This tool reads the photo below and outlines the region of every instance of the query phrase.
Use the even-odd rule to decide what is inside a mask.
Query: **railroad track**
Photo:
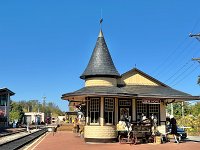
[[[40,130],[31,134],[27,135],[23,137],[21,137],[17,139],[10,141],[1,145],[0,146],[0,150],[15,150],[19,149],[23,147],[32,141],[36,139],[48,131],[47,130],[46,128],[41,130]]]
[[[27,132],[27,128],[21,128],[21,129],[14,131],[16,130],[12,131],[13,130],[9,131],[11,130],[5,130],[2,132],[0,132],[0,138],[3,137],[9,136],[14,134],[23,132]],[[30,130],[35,129],[36,129],[36,126],[31,126],[29,128]],[[41,128],[44,128],[44,126],[37,126],[37,127]],[[17,127],[16,129],[18,129]]]
[[[3,137],[9,136],[17,133],[26,132],[26,129],[21,129],[21,130],[10,132],[9,132],[5,133],[7,132],[0,134],[0,138]]]

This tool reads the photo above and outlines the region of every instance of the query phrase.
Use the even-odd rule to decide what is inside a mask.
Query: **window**
[[[142,103],[142,100],[137,100],[137,121],[141,121],[142,115],[143,113],[146,117],[147,115],[147,105]]]
[[[114,98],[105,98],[104,101],[104,109],[105,107],[104,112],[105,123],[108,124],[113,124],[114,122],[114,110],[115,106],[114,108],[115,103],[114,102]]]
[[[129,100],[119,100],[119,106],[131,106],[131,101]]]
[[[157,117],[158,121],[158,125],[159,124],[160,118],[160,104],[144,104],[143,105],[142,100],[137,100],[137,121],[141,121],[141,117],[143,113],[147,118],[150,118],[152,114]]]
[[[149,104],[149,115],[150,117],[153,113],[154,117],[155,115],[157,119],[158,124],[160,120],[160,119],[159,115],[160,117],[160,112],[159,114],[160,110],[160,104]]]
[[[5,106],[5,103],[7,106],[7,97],[5,93],[4,95],[0,95],[0,106]]]
[[[100,98],[90,98],[90,107],[89,105],[90,113],[89,111],[90,115],[90,123],[93,124],[99,124],[100,110]]]

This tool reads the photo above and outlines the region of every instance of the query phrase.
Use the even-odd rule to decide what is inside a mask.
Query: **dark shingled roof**
[[[169,97],[190,97],[191,95],[174,89],[170,87],[158,86],[141,85],[128,85],[122,88],[126,91],[128,92],[126,93],[133,94],[137,94],[139,96],[152,96]]]
[[[88,65],[83,73],[80,77],[81,79],[85,79],[89,77],[102,76],[117,77],[121,76],[120,75],[115,67],[110,54],[107,46],[103,35],[102,30],[101,29],[96,43],[96,44],[89,62]]]
[[[16,94],[7,88],[0,88],[0,94],[3,93],[9,93],[11,97],[12,96]]]
[[[111,86],[113,87],[103,86],[98,86],[84,87],[76,91],[71,93],[67,93],[62,95],[62,99],[66,99],[70,97],[74,97],[79,96],[86,95],[101,96],[99,95],[110,96],[115,96],[130,97],[143,98],[141,97],[158,98],[179,99],[193,100],[200,99],[200,97],[198,96],[193,96],[189,94],[173,89],[169,87],[157,86],[134,85],[130,85],[130,86],[121,87],[117,87]]]
[[[92,87],[88,86],[90,87],[84,87],[74,92],[70,93],[63,94],[62,97],[68,96],[72,96],[87,95],[124,95],[129,94],[126,91],[120,88],[112,86],[90,86]]]

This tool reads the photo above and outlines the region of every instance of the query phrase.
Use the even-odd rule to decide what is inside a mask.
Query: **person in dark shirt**
[[[174,138],[176,143],[180,143],[179,142],[177,139],[177,124],[176,120],[173,115],[170,115],[170,122],[171,130],[171,134],[173,134]]]

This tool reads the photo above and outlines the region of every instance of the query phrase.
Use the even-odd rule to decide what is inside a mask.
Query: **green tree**
[[[22,123],[24,115],[24,112],[43,112],[45,114],[45,118],[48,117],[52,116],[51,115],[55,116],[64,115],[64,114],[59,108],[59,107],[52,102],[50,102],[44,105],[42,104],[37,100],[31,100],[27,101],[23,100],[22,101],[16,102],[13,101],[11,104],[10,119],[11,121],[18,120],[19,123]]]
[[[11,105],[10,114],[10,121],[12,121],[17,120],[19,124],[21,124],[23,120],[24,114],[24,112],[21,105],[19,103],[12,101],[11,102],[10,107]]]
[[[200,115],[196,116],[196,117],[192,115],[188,115],[184,117],[177,120],[179,126],[189,127],[187,128],[186,129],[188,134],[191,135],[198,135],[199,137],[200,133]]]
[[[200,102],[199,102],[195,103],[195,104],[191,106],[191,114],[196,117],[198,117],[200,114]]]
[[[181,103],[173,103],[173,105],[174,115],[177,120],[178,126],[190,127],[186,129],[189,135],[200,135],[200,102],[197,102],[194,104],[188,102],[184,102],[184,106],[183,104],[184,110],[184,117],[182,117],[182,107]],[[171,106],[169,105],[168,104],[167,109],[168,113],[172,112],[171,111]]]
[[[174,114],[172,115],[176,116],[174,117],[178,119],[182,117],[182,102],[175,102],[177,103],[173,103],[173,112]],[[184,112],[184,116],[189,115],[187,114],[191,114],[191,107],[190,103],[186,102],[184,102],[183,105]],[[171,113],[171,104],[167,105],[167,111],[170,115]]]

